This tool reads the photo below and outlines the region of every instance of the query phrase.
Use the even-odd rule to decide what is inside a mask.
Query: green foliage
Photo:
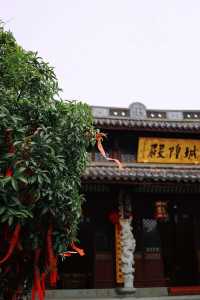
[[[39,247],[42,251],[42,256],[46,257],[46,235],[49,224],[53,224],[53,247],[56,255],[65,250],[67,245],[76,238],[76,233],[81,213],[81,205],[83,198],[79,193],[81,174],[86,166],[87,160],[87,148],[94,140],[95,133],[92,124],[92,118],[90,109],[86,104],[74,102],[66,102],[55,100],[59,93],[58,83],[52,67],[41,59],[37,54],[23,49],[17,44],[12,34],[0,27],[0,157],[0,228],[1,232],[0,243],[0,257],[4,256],[8,248],[9,240],[17,223],[21,223],[20,249],[16,249],[10,259],[0,266],[0,294],[9,299],[20,285],[22,291],[24,284],[31,286],[33,279],[34,261],[33,263],[34,249]],[[41,271],[45,268],[43,259],[40,263]],[[11,272],[5,273],[6,267],[11,267]],[[6,176],[9,169],[14,173],[10,176]]]

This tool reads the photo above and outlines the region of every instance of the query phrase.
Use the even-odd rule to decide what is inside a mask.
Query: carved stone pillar
[[[121,249],[121,269],[123,276],[123,281],[124,287],[120,289],[120,292],[126,292],[124,293],[130,292],[134,292],[135,290],[133,282],[134,282],[134,271],[135,273],[134,264],[134,254],[136,243],[136,242],[133,235],[132,220],[133,219],[131,202],[128,196],[125,196],[121,193],[119,201],[119,221],[120,227]]]

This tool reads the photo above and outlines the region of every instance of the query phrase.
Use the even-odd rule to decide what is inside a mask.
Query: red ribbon
[[[8,177],[12,177],[13,175],[13,169],[10,167],[9,166],[6,170],[6,176]]]
[[[107,156],[103,147],[102,142],[104,137],[106,137],[106,134],[102,133],[97,133],[96,136],[96,140],[98,149],[101,154],[106,160],[113,161],[118,165],[119,169],[123,169],[122,163],[117,159],[112,158],[108,157]]]

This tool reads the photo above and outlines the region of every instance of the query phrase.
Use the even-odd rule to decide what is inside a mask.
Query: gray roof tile
[[[192,165],[167,165],[135,164],[126,164],[122,170],[108,163],[95,164],[95,163],[88,166],[82,177],[82,181],[116,181],[141,182],[145,181],[152,182],[182,182],[195,183],[200,182],[200,166]]]
[[[126,120],[118,118],[95,118],[94,121],[94,125],[98,127],[98,126],[107,128],[123,128],[136,129],[140,128],[141,129],[160,129],[177,130],[198,131],[200,131],[200,122],[198,121],[174,121],[154,120],[141,120],[143,121],[138,120],[126,119]]]

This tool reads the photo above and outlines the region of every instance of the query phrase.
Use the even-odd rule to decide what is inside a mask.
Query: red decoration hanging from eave
[[[113,161],[118,165],[119,169],[123,169],[122,163],[117,159],[111,158],[107,156],[103,147],[102,142],[104,137],[106,137],[106,134],[102,133],[97,133],[96,136],[97,147],[102,156],[107,160],[112,161]]]

